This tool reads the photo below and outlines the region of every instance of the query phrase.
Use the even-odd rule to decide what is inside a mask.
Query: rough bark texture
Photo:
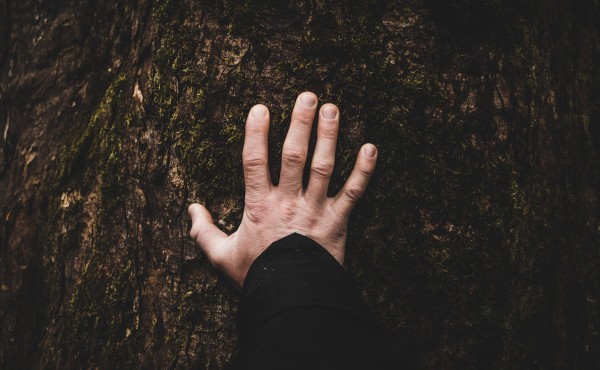
[[[600,368],[600,162],[599,1],[432,0],[329,2],[320,0],[280,2],[134,0],[130,1],[1,1],[0,10],[0,368],[224,368],[235,349],[236,293],[223,282],[189,239],[186,206],[193,201],[205,202],[223,228],[233,232],[242,215],[243,187],[240,158],[245,114],[254,103],[265,103],[272,109],[271,170],[277,182],[280,149],[296,94],[312,89],[322,100],[339,104],[343,121],[332,193],[338,190],[351,169],[357,149],[365,140],[377,144],[381,153],[377,173],[351,220],[347,262],[364,298],[410,360],[422,368]]]

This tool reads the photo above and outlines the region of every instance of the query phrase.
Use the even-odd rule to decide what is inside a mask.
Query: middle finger
[[[308,150],[309,139],[317,105],[317,99],[316,95],[310,92],[305,92],[300,94],[294,106],[292,114],[290,127],[283,145],[281,173],[279,184],[284,193],[293,194],[297,194],[302,192],[302,177]]]

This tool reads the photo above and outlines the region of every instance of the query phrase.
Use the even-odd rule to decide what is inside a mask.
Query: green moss
[[[123,89],[127,83],[126,75],[119,75],[107,89],[103,98],[97,109],[92,115],[88,124],[78,127],[74,131],[60,150],[58,155],[54,178],[61,184],[77,175],[85,165],[85,161],[89,159],[90,148],[98,136],[102,139],[99,149],[104,150],[111,146],[110,154],[114,157],[118,148],[121,139],[114,132],[119,128],[106,121],[110,121],[115,113],[114,111],[123,98]]]
[[[190,15],[194,5],[176,1],[160,1],[153,3],[153,53],[148,86],[144,86],[145,124],[160,136],[155,148],[166,157],[175,156],[185,179],[181,194],[193,194],[203,199],[158,200],[177,203],[200,200],[215,208],[226,203],[230,215],[215,215],[236,226],[242,212],[243,183],[240,159],[246,114],[252,103],[265,102],[271,109],[270,155],[273,178],[277,181],[279,154],[296,94],[304,90],[315,90],[321,102],[337,103],[343,115],[332,194],[341,187],[352,169],[358,147],[368,140],[379,147],[379,164],[367,192],[351,217],[347,262],[378,318],[406,348],[416,348],[420,359],[446,368],[484,368],[491,363],[526,368],[560,349],[564,339],[581,337],[589,348],[598,342],[598,304],[597,267],[586,248],[597,240],[597,225],[584,226],[577,212],[586,202],[581,191],[599,178],[591,148],[578,152],[577,144],[597,142],[594,109],[585,110],[574,91],[594,83],[593,75],[571,76],[567,70],[576,63],[567,39],[558,38],[554,50],[548,40],[553,24],[543,14],[530,23],[532,7],[502,0],[411,3],[407,5],[378,1],[325,4],[319,1],[295,1],[291,5],[273,1],[258,3],[234,0],[221,8],[203,3],[201,18]],[[135,273],[128,262],[116,261],[122,271],[105,271],[111,248],[119,244],[115,218],[121,216],[118,203],[127,200],[125,166],[121,153],[128,142],[125,134],[141,120],[129,103],[130,80],[121,75],[110,85],[88,124],[72,132],[57,159],[50,209],[57,224],[69,224],[83,212],[81,200],[65,211],[58,206],[61,194],[75,190],[87,195],[93,186],[100,196],[93,246],[80,278],[68,292],[67,341],[76,337],[77,354],[98,362],[98,353],[108,356],[128,355],[122,339],[130,328]],[[167,324],[165,346],[177,353],[188,350],[191,333],[221,323],[217,312],[233,302],[213,281],[201,290],[184,284],[193,278],[182,273],[169,322],[154,321],[150,330],[162,333]],[[54,240],[56,259],[75,247],[82,230],[75,228]],[[93,330],[104,332],[97,343],[110,344],[110,349],[88,348]],[[590,319],[581,325],[556,309],[561,306]],[[224,52],[240,52],[239,63],[226,63]],[[556,93],[556,107],[548,99],[550,90]],[[560,15],[557,3],[547,11]],[[496,107],[498,95],[503,95],[503,107]],[[540,366],[552,367],[549,359]]]
[[[217,198],[221,188],[225,187],[238,194],[241,183],[234,176],[241,175],[239,156],[243,134],[243,125],[244,115],[242,111],[231,110],[225,113],[220,122],[211,121],[211,116],[218,107],[206,107],[206,92],[214,81],[216,71],[204,71],[202,66],[198,66],[198,57],[201,53],[198,41],[198,31],[191,25],[182,25],[186,10],[179,4],[167,1],[160,4],[154,14],[158,25],[156,37],[160,46],[156,52],[149,94],[157,114],[155,118],[158,122],[168,122],[166,135],[173,144],[173,150],[186,169],[185,176],[190,183],[194,183],[206,199]],[[180,94],[175,91],[176,85],[183,89]],[[212,94],[218,93],[213,89]]]
[[[81,276],[82,282],[75,286],[68,304],[64,309],[67,338],[73,341],[72,345],[80,356],[86,356],[78,359],[76,363],[89,365],[100,364],[104,358],[121,358],[123,366],[132,363],[133,359],[124,343],[133,328],[133,314],[131,310],[133,303],[133,298],[128,290],[136,284],[131,262],[103,282],[98,283],[99,271],[86,270]]]
[[[124,165],[123,144],[125,128],[135,119],[136,111],[127,109],[129,83],[125,75],[119,75],[108,87],[96,110],[92,113],[88,123],[74,128],[65,139],[53,164],[52,174],[45,186],[49,199],[50,221],[48,233],[58,237],[50,243],[49,259],[53,266],[61,266],[67,263],[79,269],[77,279],[67,292],[67,303],[64,309],[64,330],[59,340],[69,342],[70,355],[62,351],[56,352],[55,364],[78,364],[88,366],[101,363],[102,356],[114,356],[132,359],[121,351],[127,351],[117,343],[123,340],[124,327],[131,318],[122,316],[122,312],[131,312],[132,295],[128,289],[135,283],[130,262],[121,270],[116,266],[118,273],[111,276],[105,276],[105,265],[110,248],[117,244],[118,235],[114,235],[115,216],[123,198],[126,179],[123,174]],[[91,231],[87,230],[89,248],[78,263],[69,260],[74,253],[78,255],[83,231],[87,228],[85,218],[91,216],[94,220]],[[87,216],[84,212],[84,199],[91,192],[97,193],[97,213]],[[61,281],[60,268],[51,268],[55,281]],[[61,232],[59,228],[64,228],[67,232]],[[123,311],[123,305],[130,306]]]

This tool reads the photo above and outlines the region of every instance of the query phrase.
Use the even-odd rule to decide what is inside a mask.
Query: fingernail
[[[267,113],[267,109],[264,106],[260,105],[255,105],[251,110],[251,114],[255,117],[260,118],[265,117]]]
[[[308,106],[313,106],[316,102],[316,100],[313,94],[307,93],[303,93],[300,97],[301,102],[305,105]]]
[[[323,109],[323,116],[328,119],[334,119],[337,113],[337,109],[334,106],[328,105],[326,105]]]
[[[373,145],[367,145],[364,150],[365,155],[370,158],[376,157],[375,156],[377,152],[376,147]]]

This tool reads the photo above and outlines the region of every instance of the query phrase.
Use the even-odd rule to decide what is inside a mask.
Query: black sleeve
[[[237,318],[240,340],[237,353],[230,369],[398,369],[402,368],[398,354],[394,350],[388,337],[372,318],[345,270],[324,248],[310,238],[294,233],[274,243],[253,262],[245,280]]]

